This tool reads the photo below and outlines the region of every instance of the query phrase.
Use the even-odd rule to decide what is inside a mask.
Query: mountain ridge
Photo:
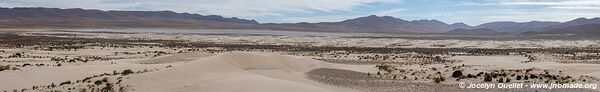
[[[185,13],[178,13],[171,11],[128,11],[102,10],[73,8],[67,9],[35,7],[31,8],[17,7],[15,8],[0,8],[0,28],[110,28],[114,27],[135,28],[141,27],[144,28],[158,27],[177,28],[201,28],[224,29],[264,29],[281,30],[304,31],[331,32],[356,32],[379,33],[444,33],[456,29],[461,29],[461,32],[472,32],[467,30],[480,30],[482,29],[505,33],[511,33],[515,34],[522,33],[542,33],[549,31],[590,24],[600,24],[600,18],[578,18],[570,21],[564,22],[534,21],[526,22],[499,21],[486,23],[475,26],[468,25],[461,22],[450,24],[433,19],[413,20],[406,20],[389,16],[382,16],[372,15],[344,20],[336,22],[325,22],[309,23],[305,22],[293,23],[260,23],[254,20],[248,19],[242,19],[234,17],[227,18],[219,15],[205,15]]]
[[[495,31],[491,29],[480,28],[476,29],[466,29],[458,28],[460,29],[455,29],[445,32],[445,34],[462,35],[493,35],[501,33],[499,32]]]
[[[246,25],[255,25],[260,24],[254,20],[250,20],[235,18],[237,17],[227,18],[216,15],[204,15],[185,13],[178,13],[170,11],[108,11],[89,9],[74,8],[66,9],[33,7],[35,8],[22,8],[19,7],[15,8],[0,8],[0,27],[188,27],[212,27],[223,26]]]
[[[436,20],[414,20],[410,21],[397,18],[389,16],[384,16],[370,15],[368,16],[349,19],[337,22],[330,22],[308,23],[303,22],[299,23],[271,23],[263,24],[271,28],[277,29],[300,30],[315,30],[315,28],[318,30],[334,31],[349,32],[381,32],[404,33],[442,33],[446,31],[453,29],[451,26],[443,22]]]

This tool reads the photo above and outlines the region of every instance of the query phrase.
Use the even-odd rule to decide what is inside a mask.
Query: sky
[[[588,18],[600,17],[600,0],[0,0],[0,7],[38,7],[61,8],[76,8],[110,10],[147,11],[161,11],[166,10],[178,12],[196,13],[203,15],[221,15],[227,17],[234,17],[257,20],[262,23],[285,23],[308,22],[332,22],[371,15],[387,16],[391,16],[402,19],[409,20],[434,19],[448,23],[453,23],[462,22],[471,25],[477,25],[488,22],[499,21],[514,21],[518,22],[537,21],[558,21],[563,22],[583,17]]]

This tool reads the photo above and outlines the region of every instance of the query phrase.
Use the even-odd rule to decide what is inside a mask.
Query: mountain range
[[[88,10],[76,8],[70,9],[48,8],[0,8],[0,27],[6,28],[51,27],[63,27],[67,28],[78,27],[183,27],[206,28],[217,28],[224,27],[222,28],[249,25],[255,25],[260,24],[254,20],[250,20],[235,18],[227,18],[216,15],[210,15],[206,16],[202,15],[185,13],[177,13],[170,11],[112,11]]]
[[[467,34],[472,35],[483,34],[488,35],[501,33],[534,35],[537,34],[576,34],[599,33],[600,18],[594,18],[590,19],[584,18],[580,18],[566,22],[556,22],[540,21],[522,22],[502,21],[486,23],[476,26],[472,26],[462,23],[457,23],[449,24],[436,20],[405,20],[389,16],[379,16],[373,15],[335,22],[328,22],[308,23],[304,22],[298,23],[259,23],[254,20],[236,18],[236,17],[229,18],[216,15],[204,15],[185,13],[178,13],[170,11],[108,11],[76,8],[70,9],[48,8],[0,8],[0,28],[108,28],[142,28],[155,27],[178,28],[201,28],[224,29],[263,29],[282,30],[305,31],[334,32],[363,32],[386,33],[434,33],[457,34]]]
[[[475,28],[480,28],[491,29],[500,32],[507,32],[514,33],[530,31],[542,31],[544,28],[561,24],[560,22],[544,22],[538,21],[524,22],[518,23],[520,22],[503,21],[501,22],[492,22],[479,25],[474,27]]]
[[[409,21],[389,16],[381,16],[371,15],[369,16],[356,18],[354,19],[350,19],[338,22],[330,22],[308,23],[278,23],[280,24],[272,23],[263,24],[261,25],[270,29],[298,30],[302,30],[309,31],[313,30],[324,31],[331,31],[354,32],[387,32],[410,33],[439,33],[447,31],[452,29],[465,27],[465,25],[456,24],[455,26],[449,25],[443,22],[436,20],[417,20]]]
[[[470,29],[458,28],[459,29],[455,29],[445,32],[446,34],[463,35],[493,35],[501,33],[502,32],[495,31],[491,29],[483,28]]]

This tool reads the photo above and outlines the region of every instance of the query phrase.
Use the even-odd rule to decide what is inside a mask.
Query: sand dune
[[[288,56],[273,55],[239,52],[230,53],[213,56],[200,59],[171,68],[155,72],[137,75],[133,76],[129,81],[135,92],[337,92],[342,91],[346,92],[355,90],[342,88],[338,88],[306,79],[304,73],[317,68],[329,67],[327,63],[321,62],[307,58]]]
[[[154,58],[138,61],[135,63],[148,64],[157,64],[168,63],[181,62],[192,61],[197,59],[214,55],[215,54],[204,52],[193,52],[189,53],[182,53],[171,55],[164,56],[160,56],[156,58]]]
[[[161,65],[157,64],[153,65],[145,65],[124,63],[114,64],[107,64],[111,62],[92,62],[94,63],[89,63],[81,65],[68,66],[58,67],[32,67],[24,68],[24,70],[16,71],[3,71],[0,75],[0,90],[9,90],[17,88],[31,88],[32,86],[47,85],[54,83],[56,84],[62,82],[71,80],[72,81],[81,79],[87,77],[104,73],[110,73],[113,71],[121,71],[126,69],[141,70],[146,69],[161,68],[167,65]]]

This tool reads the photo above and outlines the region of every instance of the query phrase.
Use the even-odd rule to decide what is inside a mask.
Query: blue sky
[[[0,7],[41,7],[64,8],[79,8],[109,10],[141,10],[150,11],[169,10],[177,12],[183,12],[196,13],[206,15],[222,15],[228,17],[237,17],[250,19],[254,19],[262,23],[267,23],[320,22],[330,22],[371,15],[392,16],[407,20],[434,19],[449,23],[463,22],[472,25],[476,25],[487,22],[498,21],[512,21],[523,22],[536,20],[539,21],[566,21],[582,17],[591,18],[596,17],[600,17],[600,0],[0,0]]]

